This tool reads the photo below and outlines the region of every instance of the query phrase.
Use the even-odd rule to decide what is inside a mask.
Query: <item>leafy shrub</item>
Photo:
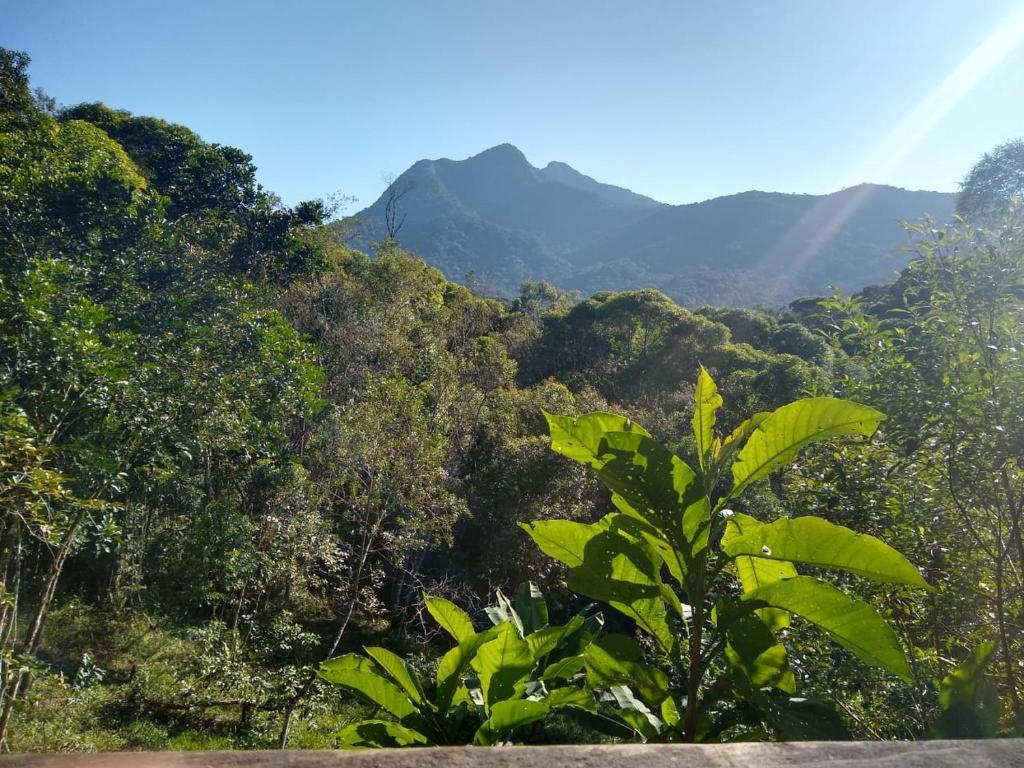
[[[627,686],[636,695],[620,699],[620,715],[644,738],[688,741],[777,737],[789,739],[841,737],[845,730],[833,704],[796,697],[796,680],[781,639],[794,615],[817,627],[865,663],[911,681],[910,667],[898,637],[874,608],[814,576],[799,573],[796,565],[835,569],[880,583],[929,588],[918,571],[900,554],[880,540],[810,515],[764,522],[730,508],[751,485],[791,463],[803,447],[837,436],[872,436],[884,415],[867,406],[831,398],[807,398],[749,418],[724,438],[715,435],[716,414],[723,401],[711,376],[702,368],[696,387],[692,425],[699,463],[695,471],[628,418],[597,412],[574,419],[548,415],[553,450],[592,468],[611,492],[616,511],[589,525],[566,520],[540,521],[523,526],[542,550],[569,567],[568,585],[579,593],[612,606],[631,619],[652,648],[653,663],[644,659],[639,645],[624,635],[604,638],[605,655],[588,658],[587,681],[593,687]]]

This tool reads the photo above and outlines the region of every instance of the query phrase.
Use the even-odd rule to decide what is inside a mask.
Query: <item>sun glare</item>
[[[935,128],[960,103],[1024,42],[1024,3],[1001,22],[944,78],[899,121],[852,169],[843,187],[851,187],[870,179],[885,179]],[[843,225],[864,203],[871,193],[871,187],[850,190],[840,202],[825,197],[764,256],[763,263],[781,263],[787,254],[791,254],[788,272],[779,278],[783,281],[791,281],[816,259],[822,248]]]

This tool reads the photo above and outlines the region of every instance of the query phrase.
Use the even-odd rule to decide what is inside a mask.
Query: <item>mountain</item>
[[[504,143],[465,160],[420,160],[392,183],[390,198],[397,198],[398,241],[458,281],[472,273],[485,288],[503,295],[513,295],[524,280],[545,280],[586,293],[644,287],[658,288],[685,305],[779,305],[806,294],[820,294],[833,285],[849,292],[891,278],[910,258],[901,248],[909,242],[901,223],[930,215],[942,222],[953,213],[955,195],[865,184],[822,196],[751,191],[688,205],[670,206],[617,186],[601,183],[558,161],[536,169],[514,145]],[[366,224],[358,245],[364,246],[385,236],[388,192],[357,216]]]

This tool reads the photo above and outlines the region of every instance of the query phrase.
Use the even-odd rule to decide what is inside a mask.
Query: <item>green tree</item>
[[[1011,206],[1014,199],[1024,195],[1024,140],[1016,139],[1002,144],[983,156],[974,166],[962,182],[957,201],[957,212],[972,219],[977,218],[999,220]]]
[[[909,266],[887,300],[869,308],[859,298],[826,301],[837,343],[852,355],[852,367],[843,382],[844,392],[883,408],[892,415],[886,430],[887,453],[875,458],[875,477],[889,478],[885,495],[895,498],[900,520],[895,530],[907,545],[927,554],[940,597],[924,605],[915,627],[925,647],[930,646],[940,676],[939,659],[961,658],[985,641],[995,640],[997,651],[989,668],[999,671],[999,687],[1005,701],[1004,728],[1021,705],[1023,685],[1020,669],[1023,635],[1016,618],[1021,610],[1020,572],[1024,558],[1020,448],[1024,443],[1022,419],[1024,376],[1020,346],[1021,303],[1024,291],[1019,218],[1013,218],[998,232],[980,233],[964,222],[937,229],[929,221],[914,227],[919,257]],[[861,485],[864,493],[877,493],[878,482]]]

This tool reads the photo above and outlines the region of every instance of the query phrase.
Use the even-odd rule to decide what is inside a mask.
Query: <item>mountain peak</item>
[[[643,208],[655,208],[662,205],[656,201],[645,196],[634,193],[627,189],[599,182],[589,176],[578,171],[567,163],[559,161],[552,161],[539,172],[543,177],[551,181],[591,193],[596,195],[608,204],[614,205]]]
[[[874,185],[859,185],[828,195],[785,194],[753,191],[682,206],[669,206],[624,188],[603,183],[560,160],[535,168],[517,146],[504,142],[464,160],[444,159],[423,161],[406,172],[417,176],[403,201],[402,245],[418,253],[455,280],[472,270],[497,291],[511,296],[525,280],[550,280],[563,287],[587,291],[653,286],[685,304],[782,304],[798,296],[825,291],[833,284],[848,292],[886,279],[906,264],[907,256],[896,249],[906,239],[900,221],[918,219],[927,212],[942,220],[952,213],[953,195],[906,191]],[[383,237],[388,199],[386,194],[361,214],[372,236]]]
[[[548,171],[568,170],[574,173],[578,173],[576,170],[566,163],[562,162],[563,161],[551,160],[543,170]]]
[[[544,176],[552,180],[556,180],[563,183],[570,182],[577,182],[581,179],[590,179],[568,164],[561,161],[551,161],[540,171]]]
[[[521,164],[530,165],[526,157],[522,151],[514,145],[506,142],[492,147],[481,152],[469,158],[468,161],[491,160]]]

